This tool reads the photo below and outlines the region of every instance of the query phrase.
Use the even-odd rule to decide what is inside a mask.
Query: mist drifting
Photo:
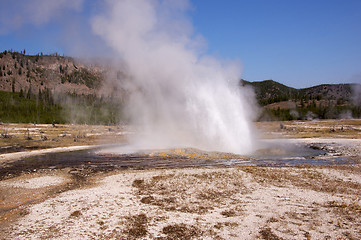
[[[174,1],[138,0],[107,0],[104,11],[92,19],[92,28],[95,34],[99,35],[121,60],[126,77],[122,87],[131,92],[126,110],[135,125],[141,126],[143,134],[137,135],[134,140],[143,147],[150,148],[189,147],[197,147],[205,150],[226,151],[241,153],[252,151],[254,144],[254,134],[252,129],[253,107],[253,95],[251,90],[239,87],[239,80],[241,72],[238,62],[223,62],[209,56],[201,54],[202,45],[199,37],[193,35],[191,25],[186,16],[189,5],[188,1],[178,0]]]

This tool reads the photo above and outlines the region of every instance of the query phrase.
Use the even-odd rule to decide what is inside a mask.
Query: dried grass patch
[[[353,120],[329,120],[307,121],[281,121],[269,122],[257,122],[256,124],[258,128],[264,131],[264,135],[268,138],[272,137],[275,135],[279,136],[280,134],[286,137],[306,138],[325,137],[335,137],[335,136],[343,138],[360,138],[361,129],[360,128],[361,120],[357,119]],[[281,123],[284,126],[281,130]]]
[[[354,221],[356,220],[354,219],[359,219],[355,221],[358,221],[359,221],[359,225],[361,226],[360,219],[361,221],[361,208],[360,204],[356,201],[350,203],[333,201],[328,201],[324,206],[324,207],[333,209],[333,210],[338,216],[342,216],[346,217],[349,221]]]
[[[285,187],[291,185],[305,189],[309,189],[320,192],[336,193],[347,194],[361,194],[361,184],[353,182],[345,181],[341,179],[337,179],[331,178],[311,168],[268,168],[246,167],[241,169],[245,171],[252,174],[255,179],[260,183],[267,184],[272,184],[278,187]]]
[[[126,141],[125,135],[119,135],[118,132],[127,131],[126,126],[113,126],[116,130],[111,131],[109,126],[97,125],[82,125],[58,124],[54,127],[50,124],[23,124],[5,123],[0,126],[0,132],[6,135],[8,137],[0,137],[0,148],[9,146],[22,148],[37,149],[83,145],[89,145],[103,143],[112,143],[117,142],[121,143]],[[12,152],[18,152],[16,150]]]
[[[196,238],[202,236],[203,232],[199,229],[197,227],[184,224],[171,224],[173,225],[168,225],[163,228],[162,233],[168,236],[166,238],[162,237],[156,238],[160,240],[166,239],[169,240],[177,239],[181,239],[188,240]]]
[[[145,204],[150,204],[158,206],[168,211],[176,211],[203,214],[214,208],[235,200],[234,195],[241,193],[245,193],[249,191],[245,186],[242,180],[242,174],[238,171],[230,171],[216,172],[205,172],[197,174],[178,174],[158,175],[148,179],[135,179],[132,185],[137,189],[137,193],[140,197],[140,201]],[[241,211],[241,207],[234,206],[226,215],[239,215]]]
[[[268,240],[281,240],[283,239],[279,237],[275,234],[274,234],[270,228],[264,228],[262,229],[261,229],[259,233],[260,233],[260,237],[263,239]]]
[[[332,169],[344,171],[355,174],[357,174],[361,175],[361,164],[354,164],[352,165],[345,165],[329,166],[318,166],[318,168]]]
[[[127,220],[126,228],[125,228],[124,232],[127,236],[127,239],[135,239],[139,238],[144,237],[146,236],[148,232],[147,227],[148,220],[147,216],[143,213],[140,213],[142,214],[131,216],[126,218]]]

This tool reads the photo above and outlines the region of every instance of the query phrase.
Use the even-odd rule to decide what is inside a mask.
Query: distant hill
[[[102,75],[104,70],[96,67],[90,67],[75,60],[73,58],[60,56],[56,54],[50,55],[45,55],[41,54],[35,55],[27,55],[23,53],[5,51],[0,54],[0,90],[11,92],[20,92],[20,90],[26,92],[30,91],[36,93],[40,90],[48,89],[59,92],[69,92],[79,94],[95,94],[100,87],[102,82]]]
[[[241,79],[242,85],[250,85],[254,88],[256,95],[257,99],[261,105],[266,105],[270,103],[283,101],[287,100],[292,96],[297,95],[298,91],[299,90],[284,85],[275,81],[271,80],[267,80],[261,81],[249,82]]]
[[[276,119],[284,120],[303,119],[321,118],[324,119],[329,118],[350,117],[361,118],[361,112],[360,105],[354,102],[355,92],[352,91],[358,87],[361,89],[361,86],[357,84],[325,84],[314,86],[309,88],[297,89],[287,86],[272,80],[250,82],[245,80],[241,80],[241,85],[252,86],[256,94],[257,99],[259,103],[264,109],[262,118],[269,120]]]
[[[36,94],[38,90],[51,89],[49,90],[65,93],[74,93],[80,95],[98,94],[104,84],[104,80],[110,70],[103,66],[89,65],[83,63],[73,58],[60,56],[57,54],[45,55],[41,54],[33,55],[27,55],[23,52],[3,51],[0,55],[0,91],[13,92],[20,92],[22,89],[24,93],[30,90]],[[352,95],[352,89],[355,84],[325,84],[303,89],[298,89],[292,88],[272,80],[257,81],[251,82],[245,80],[241,80],[241,85],[250,85],[254,88],[259,103],[263,106],[273,103],[295,99],[307,98],[312,99],[336,100],[349,101]],[[117,75],[121,75],[118,71]]]
[[[106,73],[109,74],[106,67],[83,64],[81,62],[69,57],[64,57],[57,54],[47,55],[40,54],[36,55],[27,55],[23,52],[3,51],[0,55],[0,122],[15,122],[52,123],[116,124],[126,120],[122,113],[122,101],[112,92],[117,91],[115,86],[108,85],[104,87]]]
[[[351,99],[353,93],[352,90],[356,85],[357,84],[324,84],[320,85],[308,88],[300,89],[298,93],[302,96],[307,96],[310,98],[329,99],[333,100],[337,100],[341,99],[346,101]]]
[[[258,100],[261,105],[265,105],[276,102],[285,101],[292,99],[299,99],[304,98],[313,99],[338,100],[349,101],[352,96],[352,89],[358,84],[325,84],[314,86],[309,88],[297,89],[287,86],[272,80],[268,80],[251,82],[245,80],[241,80],[242,85],[250,85],[254,88]]]

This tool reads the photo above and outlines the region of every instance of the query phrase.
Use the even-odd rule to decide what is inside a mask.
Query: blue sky
[[[326,83],[347,83],[356,82],[361,83],[361,0],[355,0],[209,0],[191,0],[192,8],[188,13],[195,33],[203,36],[208,44],[207,53],[223,59],[239,59],[243,66],[242,78],[251,81],[271,79],[293,87],[300,88]],[[37,13],[26,8],[23,15],[28,14],[20,24],[14,25],[9,21],[11,12],[16,12],[19,3],[31,0],[0,0],[2,8],[0,14],[5,17],[0,18],[0,51],[9,49],[20,50],[26,49],[27,53],[34,54],[40,52],[48,53],[57,52],[67,55],[73,54],[68,44],[76,34],[87,35],[91,32],[77,29],[77,23],[82,22],[82,26],[87,26],[87,19],[100,5],[95,6],[93,1],[74,0],[71,8],[53,8],[59,11],[39,18],[34,18],[29,12]],[[68,16],[72,16],[72,23],[66,21]],[[96,38],[89,43],[85,43],[91,46],[92,42],[97,42]],[[4,29],[4,24],[12,26]],[[35,0],[40,2],[45,0]]]

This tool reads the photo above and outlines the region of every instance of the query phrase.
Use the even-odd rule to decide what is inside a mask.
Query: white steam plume
[[[45,24],[55,18],[63,16],[64,13],[69,10],[76,11],[80,11],[83,6],[83,0],[7,0],[1,1],[0,14],[0,34],[5,34],[9,32],[18,30],[24,25],[28,24],[37,26]]]
[[[198,42],[191,35],[192,29],[185,17],[185,12],[190,4],[186,1],[128,0],[106,0],[107,7],[104,13],[97,16],[93,19],[92,26],[95,33],[102,37],[109,46],[113,48],[120,57],[125,65],[128,82],[126,86],[132,93],[129,101],[128,112],[136,123],[144,127],[146,135],[138,136],[137,140],[143,140],[145,147],[154,148],[181,147],[196,147],[207,150],[236,152],[245,153],[252,151],[254,147],[254,133],[252,129],[253,107],[253,93],[250,89],[240,88],[239,81],[241,71],[237,62],[225,63],[208,56],[201,56],[197,51]]]

